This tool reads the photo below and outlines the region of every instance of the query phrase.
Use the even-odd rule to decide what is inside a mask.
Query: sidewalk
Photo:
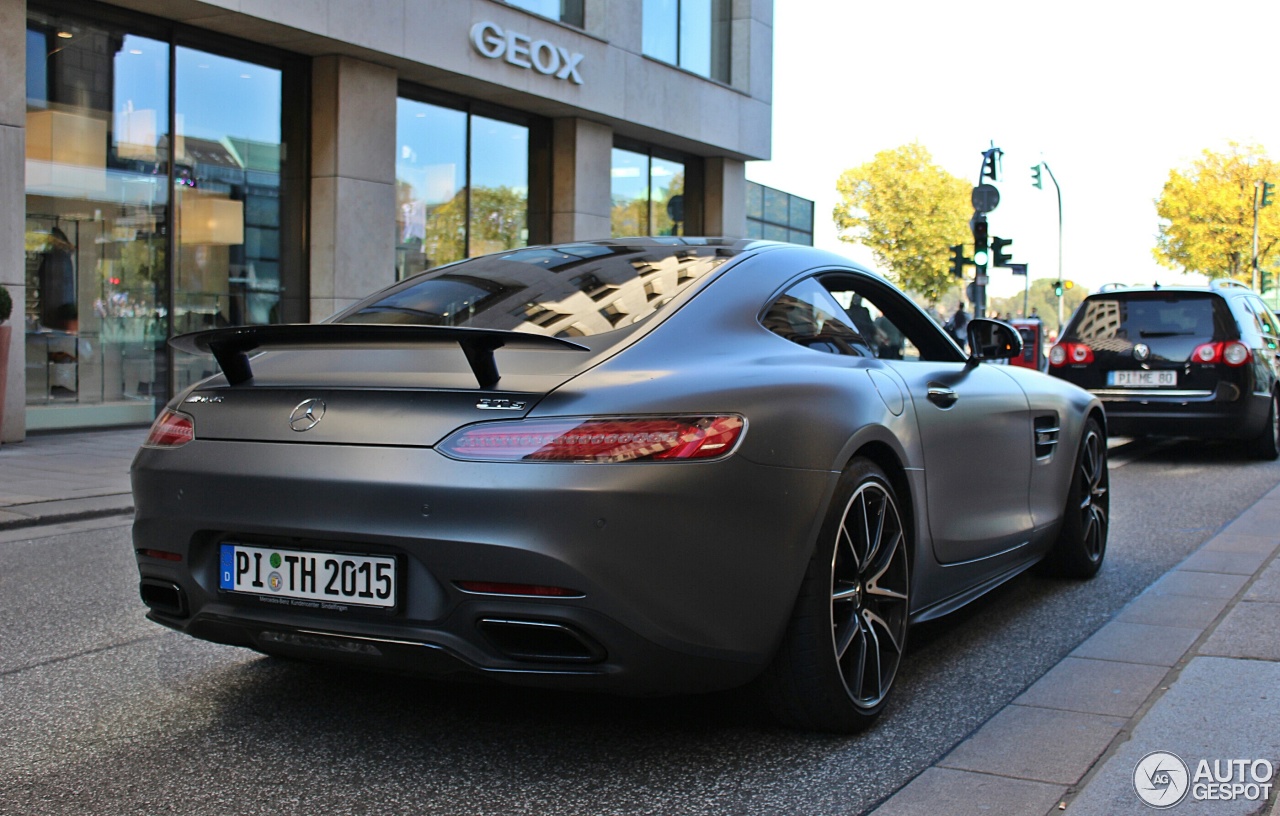
[[[17,528],[59,521],[66,521],[131,513],[133,508],[128,472],[133,456],[148,434],[144,427],[131,429],[31,435],[24,442],[0,444],[0,530]]]
[[[1201,759],[1225,769],[1227,760],[1265,761],[1280,770],[1280,494],[1278,486],[1144,592],[1112,620],[957,747],[872,812],[878,816],[964,816],[968,814],[1112,816],[1155,812],[1140,800],[1134,788],[1135,767],[1149,754],[1168,751],[1186,764],[1193,778]],[[132,512],[127,468],[146,434],[145,428],[32,436],[25,442],[0,446],[0,530]],[[1196,787],[1174,773],[1174,783],[1190,789],[1171,813],[1221,816],[1280,815],[1274,788],[1263,800],[1196,801]]]

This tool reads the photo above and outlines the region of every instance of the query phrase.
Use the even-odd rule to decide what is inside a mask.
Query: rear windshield
[[[1114,297],[1097,296],[1086,299],[1064,338],[1094,346],[1111,340],[1120,340],[1132,343],[1169,338],[1193,338],[1200,341],[1229,339],[1232,333],[1227,328],[1229,318],[1226,307],[1215,294],[1196,292],[1153,292],[1143,293],[1118,294]]]
[[[630,326],[661,310],[673,298],[739,252],[727,246],[674,239],[671,245],[630,246],[586,244],[551,247],[535,247],[458,262],[416,276],[359,304],[338,317],[336,322],[454,326],[507,330],[564,337],[584,337]]]

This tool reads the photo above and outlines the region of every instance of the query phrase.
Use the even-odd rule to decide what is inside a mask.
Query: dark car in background
[[[991,319],[970,321],[968,356],[910,299],[878,275],[810,247],[691,238],[654,238],[524,248],[439,267],[377,293],[320,325],[234,326],[174,338],[177,349],[212,352],[222,371],[170,401],[133,464],[135,553],[150,619],[193,636],[282,656],[447,677],[462,675],[512,683],[645,694],[708,691],[756,682],[779,720],[806,728],[846,732],[871,723],[889,700],[910,624],[947,614],[1036,564],[1065,577],[1088,578],[1103,563],[1109,520],[1105,417],[1098,399],[1066,382],[1002,363],[1021,352],[1017,332]]]
[[[1202,287],[1138,287],[1106,286],[1083,301],[1050,353],[1050,373],[1094,393],[1104,403],[1112,436],[1180,436],[1244,440],[1255,457],[1275,460],[1280,453],[1280,414],[1277,410],[1277,350],[1280,343],[1275,315],[1252,289],[1227,279]]]

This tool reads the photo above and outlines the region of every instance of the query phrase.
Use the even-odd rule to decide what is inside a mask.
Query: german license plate
[[[1108,372],[1108,384],[1120,387],[1172,387],[1177,385],[1177,372],[1170,370],[1156,371],[1141,370],[1137,371],[1114,371]]]
[[[385,608],[396,606],[396,559],[392,557],[301,551],[258,547],[235,543],[222,543],[220,554],[220,588],[227,591],[306,601],[327,602]]]

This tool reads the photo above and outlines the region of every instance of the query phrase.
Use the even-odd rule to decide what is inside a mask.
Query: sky
[[[1032,186],[1031,166],[1046,161],[1062,192],[1062,275],[1091,290],[1105,283],[1195,282],[1157,264],[1153,255],[1159,224],[1154,205],[1172,169],[1187,170],[1205,149],[1226,152],[1231,142],[1259,145],[1273,159],[1280,158],[1280,3],[1275,0],[1216,0],[1209,2],[1126,0],[986,0],[966,3],[943,0],[774,0],[773,160],[747,164],[747,179],[815,200],[815,244],[874,267],[868,249],[838,240],[831,214],[837,200],[835,185],[841,172],[872,160],[877,152],[919,141],[948,172],[977,184],[984,150],[994,144],[1004,150],[1000,206],[989,215],[991,235],[1012,239],[1012,261],[1028,263],[1032,280],[1059,276],[1058,202],[1047,173],[1043,191]],[[1022,291],[1022,279],[994,268],[988,294],[1004,297]]]

